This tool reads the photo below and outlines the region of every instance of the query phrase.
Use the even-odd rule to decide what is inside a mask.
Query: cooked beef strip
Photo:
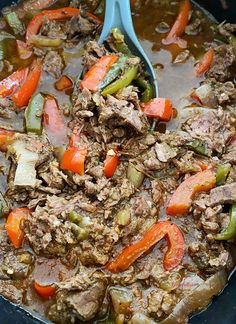
[[[236,183],[233,183],[225,185],[219,187],[213,188],[210,193],[209,202],[210,206],[213,206],[221,204],[234,203],[236,202]]]

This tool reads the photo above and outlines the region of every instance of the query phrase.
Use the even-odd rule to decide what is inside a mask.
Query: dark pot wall
[[[219,22],[226,20],[233,23],[236,23],[236,0],[199,0],[195,2],[197,2],[202,5],[210,12],[216,17]]]
[[[236,324],[236,274],[230,279],[230,283],[221,295],[215,299],[211,306],[205,311],[191,319],[190,324]],[[7,300],[0,296],[0,324],[38,324],[42,322],[32,318],[31,316],[24,311],[13,305]],[[233,23],[236,23],[236,0],[199,0],[198,3],[205,7],[208,11],[212,13],[219,22],[226,20]],[[0,0],[0,8],[10,4],[12,0]]]

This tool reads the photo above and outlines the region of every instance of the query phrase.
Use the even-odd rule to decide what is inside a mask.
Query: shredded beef
[[[72,245],[77,243],[77,239],[72,230],[72,224],[67,219],[68,213],[74,209],[74,204],[70,202],[63,198],[57,197],[56,196],[50,197],[48,195],[47,200],[45,207],[37,206],[36,210],[32,213],[31,217],[26,220],[24,229],[26,236],[33,248],[36,253],[43,253],[49,255],[64,255],[67,251],[68,245]]]
[[[110,127],[119,126],[123,126],[128,125],[135,129],[137,132],[142,133],[146,132],[147,128],[147,123],[145,118],[143,114],[139,111],[135,110],[133,105],[127,101],[123,100],[118,100],[112,96],[108,96],[105,105],[99,109],[99,123],[103,124],[104,123],[108,124]]]
[[[46,55],[44,59],[43,69],[53,77],[57,79],[61,76],[64,67],[64,63],[63,60],[61,56],[58,52],[54,51],[49,51]]]

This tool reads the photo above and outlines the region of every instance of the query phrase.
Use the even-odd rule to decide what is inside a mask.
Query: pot
[[[205,323],[210,324],[232,324],[236,323],[236,274],[233,270],[229,279],[229,283],[218,297],[215,298],[210,306],[199,314],[192,317],[189,323],[192,324],[201,324]],[[17,306],[0,295],[0,324],[43,324],[50,323],[35,313],[29,313],[21,307]],[[236,23],[235,19],[236,15],[236,9],[235,0],[199,0],[194,2],[201,6],[209,12],[220,22],[226,20],[229,22]],[[0,9],[12,3],[12,0],[0,0]]]

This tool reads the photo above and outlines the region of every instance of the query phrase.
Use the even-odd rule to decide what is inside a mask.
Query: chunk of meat
[[[172,159],[177,155],[178,151],[176,148],[173,148],[166,143],[164,142],[162,143],[156,143],[155,145],[155,149],[158,160],[162,162],[167,162],[167,161]]]
[[[236,60],[236,54],[232,45],[221,45],[214,49],[214,59],[213,63],[210,67],[206,75],[208,78],[212,78],[218,81],[223,82],[227,81],[231,79],[235,76],[235,72],[236,66],[235,68]]]
[[[68,246],[76,243],[77,241],[76,236],[74,235],[71,222],[67,220],[69,212],[74,210],[74,205],[75,201],[67,201],[65,198],[53,196],[52,197],[48,196],[46,204],[44,207],[37,206],[35,210],[32,214],[30,218],[25,222],[25,229],[24,227],[25,234],[30,243],[37,254],[42,253],[52,256],[53,255],[63,255],[67,252]]]
[[[0,294],[4,296],[5,298],[9,299],[13,302],[19,304],[21,304],[23,300],[23,289],[18,289],[14,284],[15,282],[11,280],[0,280]]]
[[[235,183],[228,184],[214,188],[211,190],[209,198],[209,202],[210,206],[214,206],[222,204],[231,203],[232,203],[236,202],[236,183],[234,182]]]
[[[236,89],[233,83],[234,82],[228,81],[224,83],[218,82],[214,85],[214,92],[216,99],[217,97],[218,103],[221,105],[225,105],[235,101],[233,100],[236,100]]]
[[[99,46],[96,41],[90,41],[86,44],[85,49],[86,51],[84,56],[83,59],[83,63],[85,71],[83,72],[85,72],[91,68],[96,62],[97,60],[106,54],[105,48],[103,46]]]
[[[124,199],[127,199],[135,192],[134,185],[126,179],[122,179],[122,181],[116,186],[111,186],[111,185],[106,187],[97,195],[97,199],[100,201],[104,201],[105,207],[108,208],[114,206]]]
[[[54,51],[49,51],[46,55],[44,59],[43,68],[43,70],[50,74],[53,77],[57,79],[62,75],[63,67],[64,69],[64,64],[63,60],[61,56],[58,52]]]
[[[41,34],[50,38],[55,38],[66,39],[66,33],[63,31],[62,24],[60,24],[60,22],[52,20],[50,20],[47,18],[45,18],[43,25],[41,28]]]
[[[96,28],[99,26],[98,22],[92,19],[87,17],[83,17],[82,15],[78,15],[71,18],[71,20],[66,22],[64,28],[63,28],[69,40],[76,36],[87,36],[96,32]]]
[[[141,111],[135,110],[134,105],[125,100],[119,100],[109,95],[104,106],[99,108],[99,123],[104,124],[108,123],[109,126],[113,128],[116,126],[126,126],[124,125],[130,126],[134,129],[139,133],[145,133],[147,130],[147,121],[145,117]]]
[[[67,176],[61,171],[59,169],[59,163],[55,160],[54,160],[45,166],[43,166],[42,170],[38,170],[38,173],[41,178],[46,182],[49,187],[56,188],[62,190],[64,187],[67,180]]]
[[[27,277],[31,271],[34,263],[34,259],[32,254],[29,252],[16,252],[10,251],[12,252],[7,253],[4,258],[2,263],[1,264],[2,271],[6,273],[10,278],[15,279],[22,279]]]
[[[93,319],[97,313],[101,305],[104,298],[106,286],[103,281],[98,281],[85,291],[79,291],[59,292],[57,298],[57,302],[50,308],[49,312],[49,316],[51,320],[57,323],[73,323],[77,321],[89,321]]]
[[[189,119],[182,125],[182,129],[186,130],[193,138],[201,140],[206,142],[210,150],[222,153],[225,146],[225,144],[231,133],[229,129],[229,125],[227,121],[227,115],[223,111],[219,109],[219,110],[215,112],[211,111],[206,113],[197,114]]]
[[[82,264],[86,266],[97,264],[98,265],[104,265],[108,262],[111,250],[117,241],[118,241],[119,237],[113,226],[109,225],[109,226],[102,222],[98,218],[97,220],[93,219],[93,223],[91,224],[91,228],[89,234],[89,240],[85,240],[80,243],[81,250],[79,253],[79,258]]]
[[[224,153],[222,156],[222,160],[227,161],[231,163],[236,164],[236,142],[233,142],[232,144],[226,147],[225,155]]]
[[[167,314],[169,315],[172,310],[174,306],[175,300],[175,295],[168,293],[165,291],[161,289],[157,290],[154,290],[149,293],[148,298],[148,311],[150,315],[153,315],[158,318],[162,317],[162,316]]]

